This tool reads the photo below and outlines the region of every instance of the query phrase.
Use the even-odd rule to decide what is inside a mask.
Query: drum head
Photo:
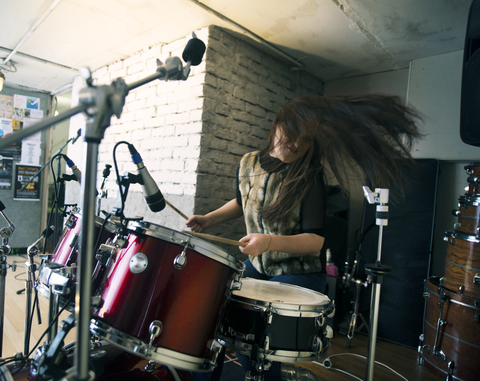
[[[278,282],[244,278],[242,281],[241,289],[233,291],[232,299],[242,303],[260,307],[274,307],[276,311],[279,315],[290,314],[295,311],[304,312],[321,312],[333,304],[326,295],[309,289],[294,285]]]

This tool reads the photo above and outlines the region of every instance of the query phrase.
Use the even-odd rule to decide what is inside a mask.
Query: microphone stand
[[[0,357],[2,357],[3,345],[4,318],[5,304],[5,290],[7,270],[10,266],[14,272],[16,270],[16,266],[15,262],[11,267],[6,261],[7,257],[10,253],[11,249],[8,243],[9,238],[11,237],[15,229],[15,226],[6,215],[3,211],[5,208],[4,204],[0,200],[0,213],[10,226],[5,227],[0,230],[0,236],[2,239],[2,245],[0,248]]]
[[[369,345],[367,359],[366,380],[371,381],[373,380],[378,323],[378,311],[380,299],[381,284],[383,280],[383,276],[391,271],[391,267],[386,265],[381,265],[381,255],[383,236],[383,226],[388,226],[388,210],[389,190],[377,188],[372,192],[367,186],[363,187],[365,197],[370,204],[377,203],[376,212],[376,223],[379,227],[379,232],[377,252],[377,261],[373,264],[366,264],[365,267],[369,283],[374,283],[372,289],[370,311]]]
[[[28,180],[28,182],[23,185],[20,191],[24,190],[34,179],[38,177],[43,170],[60,154],[67,145],[71,142],[75,143],[79,136],[78,132],[77,134],[78,135],[67,140],[63,146],[59,148],[51,158]],[[59,216],[59,212],[58,203],[55,206],[55,219],[54,224],[56,227],[60,226],[59,219],[58,214]],[[57,161],[57,173],[60,174],[61,170],[61,158],[62,157],[58,156]],[[53,247],[57,245],[58,234],[55,234],[54,237]]]
[[[183,80],[187,79],[191,64],[200,64],[206,46],[194,36],[188,43],[187,48],[193,41],[197,46],[200,42],[203,46],[199,60],[192,52],[186,53],[186,48],[182,57],[190,57],[184,69],[181,59],[177,57],[168,57],[164,65],[158,58],[156,73],[131,84],[127,85],[122,78],[118,78],[109,85],[95,86],[88,69],[83,69],[82,73],[86,79],[87,87],[81,90],[79,96],[79,105],[56,116],[44,120],[26,129],[21,130],[17,133],[7,136],[0,141],[0,149],[49,127],[80,112],[86,112],[86,123],[81,135],[84,140],[84,162],[81,183],[83,194],[81,208],[83,213],[78,260],[78,264],[75,311],[77,323],[77,345],[74,357],[73,378],[79,381],[93,380],[95,376],[94,372],[89,370],[89,360],[90,334],[89,330],[92,288],[91,277],[93,264],[91,259],[94,255],[95,236],[94,232],[97,164],[98,160],[98,147],[101,141],[113,115],[120,118],[128,91],[157,79],[164,80]]]

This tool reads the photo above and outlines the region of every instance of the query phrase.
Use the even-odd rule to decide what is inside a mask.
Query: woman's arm
[[[185,225],[195,232],[203,232],[211,226],[237,218],[243,215],[243,211],[241,206],[238,203],[236,199],[233,199],[221,207],[203,216],[195,215],[189,218]]]
[[[239,248],[244,253],[250,255],[257,256],[267,251],[279,251],[299,255],[321,251],[324,243],[324,237],[310,233],[302,233],[296,235],[288,236],[282,235],[260,234],[250,234],[240,239],[241,242],[247,243],[247,246]]]

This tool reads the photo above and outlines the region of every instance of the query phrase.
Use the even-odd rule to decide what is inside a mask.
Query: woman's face
[[[286,138],[282,128],[276,128],[273,151],[269,154],[272,156],[277,158],[282,161],[286,163],[290,163],[296,160],[301,157],[307,152],[310,147],[311,143],[308,139],[301,139],[298,141],[293,142]]]

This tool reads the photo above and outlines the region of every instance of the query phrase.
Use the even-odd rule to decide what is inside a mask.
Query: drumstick
[[[204,238],[210,240],[219,242],[235,246],[240,246],[244,247],[248,245],[247,244],[243,242],[233,240],[225,238],[202,233],[197,233],[195,232],[182,230],[182,232],[196,236],[200,238]]]
[[[186,220],[188,220],[188,217],[179,210],[169,202],[165,199],[165,203],[177,213],[181,216]]]

